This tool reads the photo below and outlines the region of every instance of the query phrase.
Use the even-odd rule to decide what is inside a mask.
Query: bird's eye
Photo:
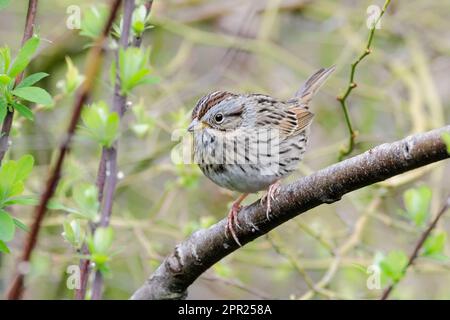
[[[215,115],[214,119],[216,123],[221,124],[219,123],[223,122],[224,119],[223,114],[219,113]]]

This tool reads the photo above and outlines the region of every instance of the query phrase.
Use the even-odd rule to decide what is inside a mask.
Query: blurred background
[[[153,28],[145,32],[143,46],[151,48],[151,65],[161,80],[157,85],[139,87],[130,98],[132,105],[123,122],[119,147],[120,176],[111,223],[115,231],[110,277],[106,278],[105,299],[126,299],[143,283],[175,245],[197,229],[207,227],[225,216],[236,194],[219,188],[202,175],[195,165],[174,164],[170,157],[176,142],[171,138],[174,130],[186,129],[190,121],[190,112],[200,97],[215,90],[263,93],[282,99],[289,99],[308,76],[321,67],[336,65],[337,70],[313,101],[312,108],[315,115],[308,152],[298,171],[285,184],[336,162],[341,148],[347,144],[348,134],[342,110],[336,98],[347,86],[351,63],[364,51],[369,31],[366,23],[371,14],[366,11],[371,4],[382,8],[384,1],[284,0],[155,0],[150,21]],[[395,279],[395,271],[403,256],[409,254],[429,220],[437,213],[450,189],[448,162],[442,162],[419,169],[347,195],[338,203],[320,206],[292,220],[227,257],[205,273],[189,290],[189,299],[377,299],[387,284]],[[394,141],[411,134],[441,127],[449,123],[450,91],[450,1],[393,0],[376,33],[371,54],[359,65],[356,75],[357,87],[348,100],[351,117],[358,134],[355,155],[381,143]],[[37,18],[37,31],[44,40],[28,72],[44,71],[51,75],[39,84],[57,98],[67,71],[66,55],[82,73],[89,39],[66,27],[68,6],[79,5],[82,14],[102,1],[40,1]],[[79,256],[61,235],[66,211],[52,209],[47,216],[32,260],[26,299],[73,299],[73,292],[66,287],[67,267],[78,263]],[[56,146],[62,138],[71,110],[73,96],[64,95],[51,107],[38,111],[35,121],[15,121],[9,158],[16,159],[27,153],[35,156],[36,166],[27,184],[27,194],[40,194]],[[450,299],[450,266],[447,233],[450,229],[450,221],[447,215],[440,222],[436,231],[444,241],[436,254],[422,256],[401,281],[391,296],[398,299]],[[101,149],[85,137],[77,135],[57,191],[57,199],[69,207],[73,202],[71,189],[79,183],[94,183]],[[8,45],[17,53],[23,31],[27,1],[14,1],[0,12],[0,45]],[[25,236],[24,232],[17,232],[9,253],[0,255],[0,293],[7,287]],[[113,55],[109,51],[93,99],[111,102],[112,88],[109,82],[109,68]],[[10,210],[27,224],[31,222],[32,208],[21,206]],[[371,265],[381,272],[380,287],[368,285]],[[424,217],[420,222],[414,218],[414,201],[420,201]],[[263,194],[246,199],[250,204]],[[413,196],[424,192],[432,196]]]

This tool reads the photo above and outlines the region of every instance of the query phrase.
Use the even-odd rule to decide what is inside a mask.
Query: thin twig
[[[386,0],[378,18],[374,22],[369,34],[368,40],[364,51],[351,65],[350,71],[350,75],[348,87],[343,95],[336,97],[340,104],[344,113],[345,120],[349,133],[349,141],[348,146],[340,151],[339,160],[341,160],[352,152],[354,148],[357,131],[354,130],[349,113],[347,103],[346,101],[352,90],[356,88],[357,84],[355,81],[355,75],[356,69],[359,63],[367,56],[372,52],[371,47],[377,25],[381,20],[382,17],[390,4],[391,0]]]
[[[65,137],[59,148],[56,162],[49,175],[45,189],[35,210],[34,215],[34,220],[27,238],[20,261],[17,267],[17,272],[8,291],[7,299],[21,299],[24,289],[24,279],[25,273],[20,271],[27,269],[31,255],[36,244],[41,224],[46,212],[48,202],[52,197],[60,179],[63,164],[65,157],[70,149],[70,145],[74,135],[83,106],[87,101],[92,89],[95,78],[99,70],[103,53],[103,46],[117,13],[121,0],[114,0],[111,5],[109,17],[101,35],[100,35],[91,49],[88,56],[85,69],[85,79],[79,90],[74,103],[73,111]]]
[[[320,170],[289,185],[281,187],[276,199],[272,204],[272,217],[268,221],[266,217],[265,206],[261,204],[259,200],[241,210],[238,216],[238,222],[241,227],[236,233],[241,243],[245,244],[267,233],[274,228],[306,211],[323,204],[330,204],[340,200],[345,194],[403,173],[450,157],[441,136],[445,132],[450,132],[450,125],[445,127],[427,132],[413,135],[402,140],[391,143],[384,143],[364,153]],[[177,299],[184,298],[187,294],[187,288],[206,270],[226,256],[240,248],[233,239],[228,238],[224,232],[227,219],[225,218],[209,228],[197,231],[184,241],[178,244],[140,289],[133,294],[132,299]],[[347,250],[345,245],[341,250]]]
[[[150,15],[153,3],[153,0],[149,0],[145,2],[146,13],[146,17],[148,17]],[[136,35],[133,39],[133,46],[136,47],[140,47],[142,42],[142,35]]]
[[[9,147],[9,135],[11,130],[14,114],[14,109],[9,110],[8,107],[7,113],[4,119],[0,136],[0,165]],[[33,34],[36,17],[37,10],[38,0],[29,0],[25,26],[24,32],[21,44],[23,46],[25,42],[31,38]],[[24,75],[24,71],[23,71],[15,77],[15,85],[19,84],[22,80]]]
[[[103,177],[103,181],[98,184],[100,194],[104,195],[103,200],[99,225],[105,227],[109,225],[117,182],[117,149],[118,145],[116,140],[111,147],[102,149],[101,162],[99,166],[99,177]],[[125,49],[129,46],[130,32],[132,20],[135,4],[135,0],[125,0],[123,4],[124,8],[123,13],[123,21],[121,33],[119,41],[119,48]],[[121,93],[121,89],[120,69],[118,63],[118,49],[116,55],[116,77],[112,107],[112,111],[117,112],[121,119],[126,111],[126,103],[127,97]],[[103,277],[100,270],[96,270],[92,290],[92,299],[95,300],[101,299],[102,295],[103,281]]]
[[[413,251],[410,256],[407,264],[404,268],[402,272],[402,276],[398,280],[393,283],[387,288],[386,288],[381,297],[381,300],[385,300],[388,298],[392,291],[403,277],[406,273],[408,269],[415,261],[419,257],[419,253],[427,239],[436,226],[439,220],[450,207],[450,196],[448,196],[445,203],[432,222],[428,227],[422,234]]]
[[[117,182],[117,142],[110,148],[103,148],[97,174],[96,184],[98,191],[98,199],[99,203],[103,203],[100,225],[105,226],[109,225],[110,216],[112,211],[113,200]],[[126,1],[124,5],[123,25],[120,40],[120,47],[125,48],[129,46],[129,36],[132,19],[132,15],[134,10],[134,1]],[[117,64],[116,84],[115,82],[113,105],[113,111],[117,111],[121,119],[126,110],[126,97],[120,94],[121,89],[120,85],[119,68]],[[80,261],[81,277],[81,286],[76,295],[76,299],[84,299],[87,287],[87,281],[89,277],[90,269],[89,267],[90,263],[90,259],[84,259]],[[100,280],[100,275],[98,271],[96,273],[97,280],[94,279],[93,288],[93,299],[100,299],[101,295],[102,280]],[[142,37],[134,37],[133,42],[134,47],[139,48],[142,42]],[[151,0],[146,2],[145,6],[147,11],[146,13],[147,17],[150,13],[153,1]],[[92,226],[91,230],[93,234],[98,226]],[[105,187],[107,196],[103,204],[105,189]],[[118,63],[118,52],[116,52],[116,63]],[[86,246],[84,246],[83,251],[88,254]]]

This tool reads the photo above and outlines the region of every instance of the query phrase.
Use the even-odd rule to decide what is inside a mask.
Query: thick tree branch
[[[322,204],[334,202],[340,200],[342,196],[350,192],[422,166],[448,158],[446,147],[441,138],[442,133],[450,131],[450,125],[442,128],[408,137],[399,141],[380,145],[364,153],[321,170],[296,182],[281,188],[279,195],[272,205],[272,220],[267,220],[264,206],[257,201],[243,209],[239,214],[239,222],[243,229],[237,229],[237,235],[242,244],[248,243],[298,215]],[[168,256],[144,285],[133,294],[132,299],[177,299],[184,298],[187,294],[187,288],[204,272],[214,264],[240,247],[232,239],[228,239],[225,234],[226,218],[207,229],[195,232],[191,237],[176,246],[175,250]]]

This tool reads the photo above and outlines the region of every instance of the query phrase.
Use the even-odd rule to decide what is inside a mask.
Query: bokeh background
[[[192,108],[201,96],[215,90],[265,93],[281,99],[290,98],[309,75],[322,66],[336,65],[337,71],[316,97],[312,106],[315,117],[308,151],[297,173],[288,179],[286,183],[336,162],[340,149],[347,143],[348,135],[342,111],[336,97],[346,89],[351,64],[364,49],[369,31],[366,22],[369,5],[383,6],[384,1],[282,0],[156,0],[153,5],[151,23],[154,27],[145,33],[143,46],[151,48],[151,65],[162,80],[156,85],[141,87],[129,98],[133,105],[123,122],[119,148],[120,179],[114,205],[112,223],[115,230],[114,255],[111,264],[111,276],[106,279],[105,299],[126,299],[139,287],[177,243],[199,228],[206,227],[224,217],[236,194],[219,188],[202,175],[195,165],[176,165],[170,159],[175,143],[171,138],[173,131],[187,128]],[[427,221],[436,214],[450,188],[448,182],[448,161],[419,169],[347,195],[338,203],[318,207],[300,216],[244,247],[217,264],[190,287],[189,298],[204,299],[355,299],[377,299],[390,279],[383,279],[381,289],[369,289],[367,268],[394,250],[409,253],[425,227],[414,223],[405,212],[404,191],[426,185],[433,193],[427,211]],[[355,154],[379,144],[445,125],[450,120],[450,1],[393,0],[376,33],[372,52],[359,66],[356,76],[358,87],[347,100],[354,125],[359,132]],[[39,84],[55,96],[59,94],[58,84],[68,70],[64,57],[69,55],[81,72],[89,40],[66,27],[68,5],[79,5],[82,12],[100,1],[40,1],[37,19],[37,31],[44,40],[29,70],[47,72],[51,76]],[[66,267],[78,263],[78,256],[61,235],[65,211],[52,210],[48,213],[32,260],[26,299],[72,299],[74,292],[66,288]],[[35,122],[16,121],[9,158],[15,159],[28,152],[36,158],[36,166],[27,185],[27,194],[40,194],[56,146],[63,136],[73,100],[70,96],[58,100],[53,107],[39,111]],[[450,261],[443,257],[421,257],[400,282],[392,296],[399,299],[413,298],[450,299]],[[56,196],[69,207],[72,202],[70,189],[76,184],[95,181],[100,152],[96,144],[81,136],[77,136]],[[0,13],[0,45],[8,44],[16,53],[22,37],[27,1],[14,1]],[[11,245],[11,254],[0,256],[0,293],[6,289],[24,240],[24,233],[19,231]],[[112,92],[109,75],[112,53],[108,53],[93,99],[111,102]],[[32,207],[16,207],[11,212],[28,224],[31,220]],[[438,232],[450,231],[450,222],[447,215],[439,223]],[[245,203],[251,203],[263,194],[249,197]],[[449,253],[447,240],[441,254]]]

